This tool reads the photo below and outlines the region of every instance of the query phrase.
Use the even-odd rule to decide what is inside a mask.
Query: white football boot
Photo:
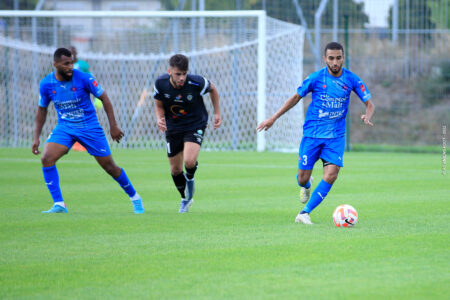
[[[297,223],[303,223],[309,225],[313,225],[313,223],[311,221],[310,217],[308,213],[306,213],[300,214],[300,213],[296,216],[295,221]]]

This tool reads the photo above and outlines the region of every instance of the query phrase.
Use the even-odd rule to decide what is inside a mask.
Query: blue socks
[[[310,188],[311,184],[311,178],[305,185],[301,185],[298,180],[298,174],[296,175],[297,183],[299,186],[307,189]]]
[[[328,183],[322,179],[320,183],[318,185],[314,190],[309,201],[307,203],[303,210],[299,213],[309,213],[317,207],[327,195],[330,190],[332,186],[333,185]]]
[[[131,198],[136,195],[136,191],[129,180],[124,170],[122,169],[121,168],[121,173],[119,177],[118,178],[114,178],[128,195]]]
[[[56,165],[54,165],[50,167],[42,167],[45,182],[49,191],[54,202],[62,202],[64,201],[62,195],[59,183],[59,177]]]

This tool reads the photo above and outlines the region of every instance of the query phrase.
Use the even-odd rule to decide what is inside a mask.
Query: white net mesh
[[[167,70],[169,56],[180,51],[190,57],[190,73],[200,74],[211,80],[219,91],[223,123],[222,127],[214,131],[208,126],[204,147],[216,150],[255,150],[257,146],[257,127],[258,49],[258,17],[211,17],[165,18],[160,17],[116,18],[100,17],[88,18],[66,17],[37,17],[4,17],[0,15],[0,92],[2,104],[0,108],[0,146],[27,147],[31,144],[34,126],[34,116],[38,100],[38,88],[40,80],[53,70],[52,55],[57,47],[77,46],[78,58],[88,62],[92,73],[107,92],[114,105],[117,120],[126,136],[122,144],[110,144],[116,147],[159,149],[165,148],[165,141],[156,124],[152,94],[153,81]],[[294,91],[302,79],[303,28],[267,17],[266,40],[266,116],[273,114]],[[303,105],[297,105],[275,124],[274,128],[266,133],[266,150],[295,150],[298,146],[303,120]],[[58,117],[51,105],[41,139],[47,136],[55,125]],[[105,112],[99,109],[98,116],[104,128],[109,129]],[[212,106],[208,95],[204,100],[212,121]],[[149,94],[144,98],[146,90]]]

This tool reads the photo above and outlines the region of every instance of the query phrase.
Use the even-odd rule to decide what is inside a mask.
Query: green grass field
[[[128,199],[117,184],[104,172],[88,154],[72,152],[58,163],[61,186],[70,214],[46,215],[40,213],[51,206],[51,199],[43,181],[39,157],[32,155],[30,149],[0,149],[1,172],[0,177],[0,299],[340,299],[448,299],[450,292],[450,174],[441,175],[441,156],[437,154],[373,153],[355,152],[345,153],[345,165],[327,199],[310,215],[315,225],[294,224],[294,219],[301,206],[295,181],[297,154],[239,152],[202,152],[196,179],[195,203],[188,214],[178,215],[179,196],[173,185],[165,153],[161,151],[113,150],[116,162],[126,170],[135,187],[143,198],[146,210],[145,215],[134,215]],[[335,228],[331,216],[335,206],[344,203],[351,204],[359,211],[359,222],[353,229]],[[314,173],[316,185],[321,178],[322,168],[318,162]]]

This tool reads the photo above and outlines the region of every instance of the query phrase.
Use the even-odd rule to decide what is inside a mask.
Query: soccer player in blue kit
[[[187,213],[193,203],[194,187],[194,175],[198,166],[197,160],[203,139],[208,119],[208,115],[203,100],[204,94],[209,93],[214,110],[214,121],[213,128],[216,129],[220,127],[222,120],[220,112],[219,95],[215,85],[201,75],[188,74],[189,64],[188,58],[181,54],[175,54],[169,60],[169,73],[159,76],[155,82],[154,88],[155,110],[158,128],[166,134],[167,148],[167,153],[170,165],[171,174],[175,185],[181,196],[179,213]],[[186,172],[183,172],[183,161]]]
[[[111,138],[117,142],[123,137],[123,133],[116,123],[112,104],[108,96],[101,86],[97,83],[92,75],[73,69],[73,59],[72,54],[67,48],[59,48],[54,53],[54,65],[56,70],[45,77],[40,84],[40,97],[36,117],[32,151],[35,155],[39,154],[40,136],[46,118],[48,105],[53,101],[58,117],[58,123],[47,139],[41,159],[44,179],[55,204],[47,211],[42,213],[68,213],[67,209],[63,199],[59,183],[59,176],[55,163],[69,151],[73,144],[77,141],[86,148],[89,153],[93,156],[104,170],[115,179],[130,198],[135,214],[145,213],[141,198],[134,188],[123,169],[117,166],[112,157],[109,145],[103,130],[97,118],[95,109],[90,99],[90,93],[101,100],[109,121]]]
[[[301,202],[306,204],[296,217],[295,222],[307,224],[312,224],[309,214],[318,206],[327,195],[337,178],[339,170],[343,165],[343,157],[345,146],[345,119],[350,101],[350,94],[353,90],[366,106],[366,112],[360,118],[366,125],[373,126],[370,120],[374,112],[374,105],[371,100],[371,95],[365,84],[357,75],[342,67],[344,60],[344,48],[338,43],[332,42],[326,45],[323,59],[327,66],[307,77],[298,89],[296,94],[290,97],[272,117],[264,121],[257,127],[258,131],[269,129],[279,117],[294,106],[311,91],[312,101],[308,108],[303,127],[303,136],[300,144],[297,180],[301,190],[300,197]],[[314,165],[319,158],[323,161],[324,170],[323,178],[311,194],[312,172]]]

